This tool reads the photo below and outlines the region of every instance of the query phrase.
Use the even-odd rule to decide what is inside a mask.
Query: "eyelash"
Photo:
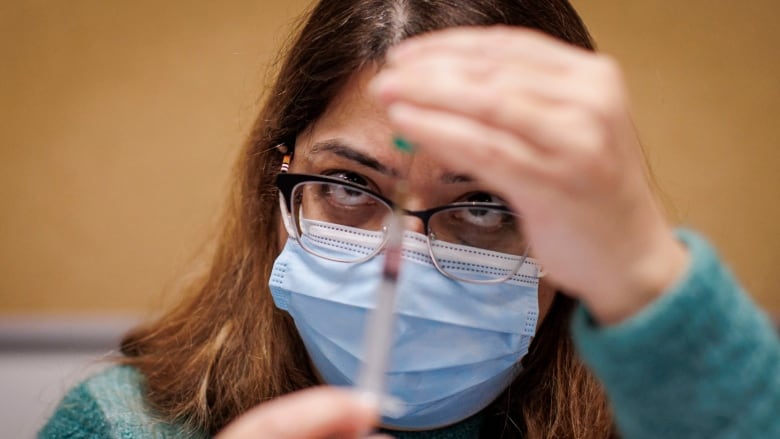
[[[339,169],[333,169],[321,173],[322,175],[344,179],[342,180],[365,187],[368,189],[378,193],[381,193],[377,185],[370,179],[364,175],[354,171]]]
[[[490,192],[482,191],[474,191],[462,195],[458,197],[457,201],[470,202],[468,201],[484,202],[488,202],[504,204],[503,200],[498,197]],[[488,198],[487,201],[481,198]],[[480,198],[475,200],[472,198],[476,198]]]
[[[322,175],[339,178],[344,180],[364,187],[380,195],[384,195],[380,187],[369,178],[361,173],[345,169],[332,169],[321,172]],[[501,198],[487,191],[472,191],[460,195],[454,198],[450,203],[456,202],[479,201],[484,201],[505,204]],[[476,196],[480,196],[480,198],[486,196],[490,200],[470,200],[468,199]]]

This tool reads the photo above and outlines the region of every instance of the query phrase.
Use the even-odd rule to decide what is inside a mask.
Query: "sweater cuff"
[[[702,237],[690,230],[677,230],[677,237],[688,247],[691,258],[686,273],[660,297],[633,316],[615,325],[599,327],[581,304],[575,312],[572,323],[573,336],[581,357],[600,379],[608,394],[619,425],[624,434],[652,431],[664,435],[677,427],[676,433],[693,432],[721,428],[720,422],[733,421],[732,404],[723,405],[723,401],[739,402],[741,386],[759,391],[760,382],[748,383],[743,372],[756,368],[766,359],[755,354],[757,348],[772,346],[767,352],[774,352],[774,331],[768,320],[742,291],[733,276],[720,262],[714,250]],[[686,425],[687,421],[695,424],[695,416],[686,417],[680,410],[695,412],[692,406],[707,414],[710,425]],[[735,361],[739,361],[739,372],[733,369]],[[740,379],[739,385],[734,385],[733,379]]]
[[[734,312],[735,292],[741,290],[732,274],[721,264],[713,247],[701,236],[691,230],[679,229],[675,232],[679,240],[687,247],[690,254],[689,266],[684,274],[659,297],[634,315],[615,325],[599,326],[581,303],[574,313],[572,327],[573,334],[584,358],[599,363],[603,360],[618,361],[635,358],[639,355],[657,356],[659,348],[669,349],[671,344],[688,350],[687,344],[700,342],[698,338],[689,339],[681,335],[690,334],[695,330],[704,330],[720,324],[723,315]]]
[[[603,344],[608,342],[613,349],[620,351],[625,348],[631,356],[635,355],[637,336],[648,336],[656,338],[661,334],[672,336],[676,335],[679,325],[690,323],[691,314],[700,312],[700,307],[717,298],[711,295],[710,286],[723,281],[722,277],[728,277],[729,284],[733,286],[734,282],[728,273],[724,273],[715,251],[704,238],[692,231],[685,229],[679,229],[675,232],[678,238],[687,248],[690,255],[689,266],[682,276],[654,301],[646,306],[634,315],[614,325],[600,326],[581,302],[573,317],[573,332],[576,340],[585,351],[590,351],[591,343]]]

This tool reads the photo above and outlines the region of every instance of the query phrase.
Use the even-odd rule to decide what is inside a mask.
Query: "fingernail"
[[[406,414],[407,410],[401,400],[391,395],[378,395],[372,392],[364,391],[355,391],[354,394],[359,404],[382,415],[396,418]]]
[[[405,54],[409,52],[411,47],[413,46],[413,41],[409,40],[406,40],[401,42],[395,46],[391,47],[386,56],[387,60],[391,62],[396,62],[405,56]]]
[[[370,410],[377,412],[379,411],[380,401],[378,396],[371,392],[363,391],[354,392],[355,397],[359,404]]]
[[[391,92],[393,86],[393,82],[389,75],[385,73],[378,73],[371,82],[369,86],[371,92],[375,95],[386,95]]]
[[[401,400],[397,398],[390,395],[386,395],[380,399],[380,403],[381,413],[386,416],[394,418],[398,418],[406,414],[407,410]]]

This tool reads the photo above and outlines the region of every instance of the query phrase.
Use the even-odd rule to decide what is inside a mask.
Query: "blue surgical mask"
[[[396,332],[385,382],[386,391],[400,402],[400,409],[392,415],[384,414],[382,424],[390,428],[429,429],[450,425],[471,416],[486,407],[512,382],[520,370],[519,361],[527,352],[538,318],[538,266],[529,257],[517,274],[507,281],[497,284],[478,284],[456,281],[441,274],[432,263],[427,250],[426,236],[406,231],[397,302]],[[291,315],[313,363],[323,380],[331,385],[353,385],[358,375],[363,353],[363,331],[382,273],[383,255],[355,264],[331,261],[308,253],[293,239],[289,239],[274,265],[269,283],[276,306]],[[355,239],[361,233],[320,224],[319,229],[335,253],[354,247]],[[482,270],[489,268],[464,245],[462,251],[453,251],[453,260],[461,262],[465,270]]]

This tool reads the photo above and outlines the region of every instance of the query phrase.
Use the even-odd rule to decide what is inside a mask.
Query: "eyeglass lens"
[[[431,255],[439,269],[452,277],[472,281],[488,280],[508,277],[515,273],[524,260],[528,245],[522,234],[519,217],[509,211],[489,207],[455,206],[438,211],[429,218],[427,231]],[[368,192],[335,183],[317,182],[304,182],[293,188],[293,219],[304,246],[311,252],[327,258],[345,261],[358,260],[369,254],[376,252],[384,243],[384,220],[392,211],[391,206]],[[323,223],[340,226],[346,231],[352,231],[356,238],[349,252],[339,252],[327,247],[327,239],[317,232],[317,225]],[[477,262],[466,267],[456,255],[462,255],[464,250],[475,255],[474,261],[480,261],[486,268],[474,270]]]

